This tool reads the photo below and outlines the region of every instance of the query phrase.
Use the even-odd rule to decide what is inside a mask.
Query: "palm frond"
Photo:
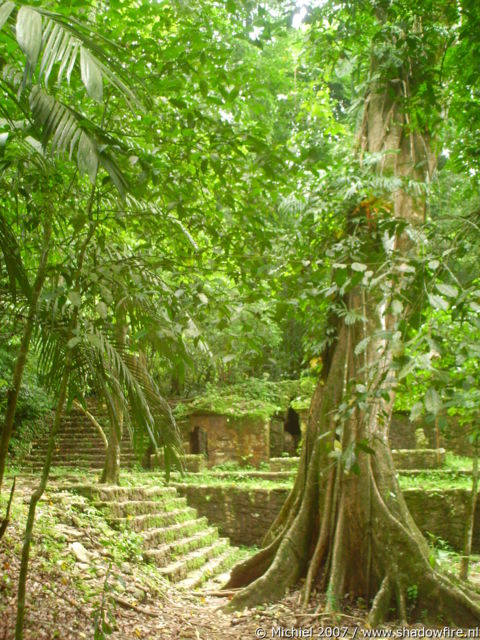
[[[58,63],[57,82],[61,83],[65,79],[70,83],[70,78],[80,53],[80,76],[88,94],[94,101],[101,102],[103,95],[103,81],[108,81],[126,101],[131,109],[142,108],[141,102],[131,87],[131,78],[127,78],[121,63],[114,60],[112,50],[116,52],[120,49],[109,39],[96,32],[92,25],[36,6],[22,5],[4,0],[0,5],[0,29],[6,34],[15,38],[26,59],[21,86],[23,90],[34,75],[34,71],[38,66],[38,81],[43,81],[47,85],[55,65]],[[10,31],[4,29],[5,24],[12,26]]]
[[[178,428],[169,404],[163,397],[153,379],[146,368],[135,355],[128,352],[127,348],[110,341],[106,335],[96,332],[97,340],[102,344],[105,355],[114,378],[119,380],[124,387],[129,400],[132,421],[145,430],[156,449],[161,445],[180,469],[181,466],[179,455],[181,448],[181,440]]]
[[[69,390],[69,398],[81,397],[87,385],[91,384],[105,400],[110,409],[109,414],[115,414],[115,401],[120,402],[125,414],[127,426],[131,428],[132,441],[139,440],[136,436],[140,433],[146,433],[156,450],[163,448],[166,459],[180,468],[181,437],[169,404],[163,397],[153,379],[138,357],[128,351],[127,347],[118,344],[106,334],[93,328],[87,319],[83,318],[82,327],[77,327],[74,335],[68,333],[69,315],[64,309],[60,310],[51,303],[45,302],[39,314],[36,342],[39,355],[38,361],[43,380],[49,390],[54,390],[58,388],[64,369],[65,356],[68,349],[74,350],[74,361]],[[167,477],[171,468],[166,468]]]
[[[104,167],[122,197],[125,196],[127,185],[126,180],[115,161],[106,151],[103,144],[98,142],[86,129],[86,123],[90,131],[99,131],[91,122],[87,123],[85,119],[70,108],[42,90],[39,86],[35,85],[31,91],[29,100],[34,119],[37,125],[42,128],[42,142],[45,147],[50,142],[51,153],[63,153],[68,152],[70,159],[76,151],[78,168],[88,175],[91,182],[95,183],[99,165]]]
[[[31,296],[31,287],[28,278],[21,256],[20,248],[12,230],[1,212],[0,213],[0,249],[2,253],[9,281],[9,289],[14,302],[16,302],[17,294],[17,282],[20,287],[22,294],[29,300]]]

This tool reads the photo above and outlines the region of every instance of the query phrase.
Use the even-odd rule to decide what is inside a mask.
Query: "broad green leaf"
[[[87,334],[87,340],[95,347],[99,349],[103,348],[102,347],[102,343],[101,340],[99,336],[95,334]]]
[[[72,338],[68,341],[67,346],[69,349],[73,349],[77,344],[81,342],[81,338],[77,336]]]
[[[14,3],[9,1],[4,3],[3,3],[1,7],[0,8],[0,29],[1,29],[8,19],[12,11],[15,7]]]
[[[426,393],[424,401],[427,411],[436,416],[442,407],[442,401],[437,391],[433,388],[429,388]]]
[[[37,62],[41,48],[42,42],[42,19],[40,14],[33,9],[27,6],[22,6],[19,10],[17,15],[16,30],[16,35],[19,46],[25,54],[29,63],[34,67]]]
[[[411,409],[410,414],[410,421],[414,421],[421,417],[423,413],[424,407],[423,403],[421,402],[416,402]]]
[[[351,267],[353,270],[358,272],[362,272],[366,271],[367,267],[365,264],[355,262],[353,263],[352,263]]]
[[[79,292],[77,291],[71,291],[68,293],[68,297],[74,306],[79,307],[81,304],[81,296]]]
[[[97,303],[96,308],[97,313],[99,314],[102,319],[106,319],[108,311],[106,304],[102,301],[101,301]]]
[[[445,311],[448,310],[449,306],[448,302],[442,297],[438,295],[434,294],[429,294],[428,296],[430,304],[431,304],[433,308]]]
[[[78,144],[77,157],[78,165],[81,172],[87,173],[92,184],[94,184],[96,180],[98,168],[98,159],[95,148],[88,135],[82,132]]]
[[[375,455],[375,451],[368,445],[368,441],[364,439],[357,443],[356,448],[358,450],[360,450],[366,453],[371,455]]]
[[[80,59],[81,77],[89,96],[94,100],[101,103],[103,99],[103,82],[101,70],[93,56],[83,47],[80,48]]]
[[[453,298],[458,296],[458,290],[456,287],[446,284],[442,283],[438,283],[436,286],[437,290],[445,296]]]
[[[392,302],[391,308],[392,314],[396,315],[400,315],[402,313],[403,309],[403,304],[400,300],[396,299]]]
[[[358,355],[364,352],[367,346],[371,339],[371,336],[367,336],[367,337],[361,340],[355,347],[355,354]]]

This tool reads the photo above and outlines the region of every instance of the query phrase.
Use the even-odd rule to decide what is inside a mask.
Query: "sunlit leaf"
[[[37,62],[42,43],[42,18],[40,14],[29,6],[22,6],[19,10],[17,15],[16,30],[16,35],[19,46],[25,54],[30,64],[34,67]]]
[[[103,96],[103,83],[101,71],[95,59],[86,48],[82,46],[80,49],[80,58],[81,78],[87,90],[88,95],[94,100],[98,102],[102,102]]]

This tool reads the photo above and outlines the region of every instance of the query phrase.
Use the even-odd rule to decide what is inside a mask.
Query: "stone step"
[[[188,577],[188,574],[198,569],[204,565],[210,560],[222,554],[229,544],[228,539],[220,538],[207,547],[192,551],[178,560],[173,562],[166,566],[159,569],[162,575],[167,578],[172,582],[179,582]]]
[[[126,500],[119,502],[107,501],[93,502],[95,507],[105,512],[108,518],[127,518],[139,515],[146,515],[157,512],[160,509],[164,509],[167,511],[177,510],[183,507],[187,506],[184,498],[172,496],[167,500],[163,499],[153,500]]]
[[[269,462],[270,470],[274,472],[285,471],[296,471],[299,463],[300,457],[283,457],[281,458],[270,458]]]
[[[203,517],[199,517],[174,524],[168,527],[153,528],[145,531],[142,535],[144,545],[147,549],[150,548],[159,546],[165,543],[168,543],[183,537],[188,537],[208,526],[207,518]]]
[[[173,582],[183,581],[185,587],[195,587],[208,580],[213,580],[216,574],[224,572],[232,566],[239,556],[238,549],[231,549],[228,538],[220,538],[217,528],[209,526],[206,517],[198,518],[196,510],[188,506],[185,498],[179,496],[175,488],[171,486],[160,486],[126,487],[89,484],[75,484],[62,488],[88,498],[95,507],[103,512],[107,521],[112,526],[133,530],[139,533],[143,542],[143,558],[147,561],[155,564],[162,575]],[[216,581],[219,588],[229,577],[225,575]]]
[[[293,479],[297,471],[296,467],[288,471],[233,471],[211,472],[210,475],[216,479],[237,481],[247,479],[254,479],[275,481],[277,480],[281,481]]]
[[[80,447],[91,448],[105,448],[103,442],[99,437],[89,436],[83,436],[79,435],[74,437],[70,436],[66,437],[56,437],[55,448],[76,448]],[[48,439],[39,440],[34,443],[31,450],[39,449],[44,450],[48,447]],[[121,448],[129,447],[132,448],[132,446],[129,438],[121,441]]]
[[[101,446],[97,443],[97,445],[93,445],[86,444],[80,441],[75,444],[68,445],[68,447],[56,446],[53,452],[57,454],[61,453],[67,455],[73,455],[78,454],[90,456],[94,455],[96,456],[105,455],[106,451],[105,447]],[[28,454],[29,456],[45,455],[47,451],[47,447],[39,446],[32,449]],[[134,450],[130,447],[121,447],[120,454],[130,455],[134,455]]]
[[[68,451],[66,452],[61,450],[53,452],[53,461],[72,461],[79,460],[84,461],[104,461],[106,456],[106,452],[90,451],[92,452],[80,452]],[[37,452],[35,453],[30,453],[25,456],[24,461],[28,463],[38,461],[43,463],[46,456],[46,452]],[[120,457],[121,461],[137,461],[139,459],[135,453],[126,451],[128,452],[121,452]]]
[[[221,589],[223,585],[227,583],[230,576],[230,570],[237,560],[237,549],[228,546],[225,551],[219,555],[211,559],[198,569],[189,573],[187,577],[178,583],[178,587],[188,590],[192,590],[204,585],[206,589]]]
[[[72,491],[92,500],[101,501],[115,501],[115,502],[140,500],[145,499],[147,500],[164,498],[166,500],[171,497],[179,497],[176,491],[173,487],[160,485],[154,486],[124,486],[112,485],[85,484],[81,485],[73,485],[66,488],[66,490]]]
[[[59,468],[85,469],[98,470],[103,469],[104,461],[77,461],[73,460],[56,462],[55,459],[52,463],[52,468],[58,467]],[[36,461],[24,462],[23,464],[24,468],[33,472],[41,470],[43,467],[43,460],[34,460]],[[133,467],[135,463],[135,460],[127,460],[126,462],[122,462],[121,466],[129,468]]]
[[[404,477],[415,477],[419,476],[431,478],[445,478],[468,477],[472,475],[472,469],[465,468],[461,469],[440,468],[436,469],[406,469],[398,470],[399,474]]]
[[[86,453],[74,453],[54,452],[53,457],[53,464],[63,462],[77,462],[84,463],[82,462],[93,463],[98,462],[103,464],[106,456],[105,452],[100,453],[96,452]],[[24,460],[26,463],[43,462],[45,455],[35,456],[29,453]],[[121,454],[120,458],[122,462],[129,462],[127,461],[135,462],[137,459],[135,454],[129,453]]]
[[[214,528],[208,527],[187,538],[182,538],[162,545],[155,549],[148,549],[143,554],[144,558],[160,567],[164,567],[180,556],[184,556],[189,553],[206,547],[218,539],[218,531]]]
[[[94,452],[105,451],[105,447],[99,441],[91,442],[80,440],[66,443],[64,443],[58,440],[55,445],[55,451],[82,452],[88,452],[86,453]],[[35,443],[31,448],[29,453],[34,454],[45,453],[48,448],[48,443]]]
[[[159,512],[128,517],[108,518],[109,522],[113,527],[120,528],[128,527],[137,532],[142,532],[148,529],[153,528],[169,527],[171,525],[193,519],[197,515],[194,509],[186,507],[168,512],[157,511]]]

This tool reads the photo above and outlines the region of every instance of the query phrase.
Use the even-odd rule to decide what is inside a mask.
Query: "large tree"
[[[370,605],[370,624],[379,624],[395,608],[399,619],[405,622],[409,610],[408,587],[416,584],[416,609],[428,621],[442,617],[459,625],[475,625],[480,619],[480,604],[472,589],[457,586],[449,577],[439,572],[426,542],[409,512],[398,484],[387,437],[394,396],[396,359],[400,350],[401,324],[409,314],[409,291],[415,290],[417,244],[425,212],[425,184],[430,180],[435,167],[432,141],[440,112],[439,70],[461,18],[450,3],[378,1],[369,3],[346,2],[326,4],[309,40],[322,47],[343,41],[342,63],[364,62],[356,77],[364,86],[357,148],[361,165],[373,167],[370,186],[361,202],[347,212],[345,225],[346,239],[330,251],[335,302],[330,313],[334,336],[323,353],[322,378],[313,398],[296,483],[259,553],[233,571],[229,587],[247,586],[234,597],[231,606],[238,607],[278,598],[302,576],[306,576],[303,597],[307,603],[313,586],[319,584],[326,592],[328,610],[339,611],[346,596],[364,598]]]

